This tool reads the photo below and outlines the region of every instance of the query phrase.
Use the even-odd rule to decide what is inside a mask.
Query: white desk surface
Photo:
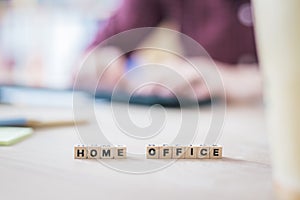
[[[172,165],[155,173],[136,175],[123,173],[112,170],[94,161],[88,160],[73,160],[73,146],[80,143],[78,136],[74,127],[65,127],[36,130],[33,136],[17,144],[7,147],[0,146],[0,199],[7,199],[100,199],[220,199],[257,199],[272,199],[272,190],[271,169],[265,124],[262,105],[240,106],[228,106],[222,138],[219,143],[224,146],[224,158],[220,160],[178,160]],[[55,108],[29,107],[1,105],[0,109],[1,117],[24,116],[55,118],[55,116],[66,117],[72,117],[72,108]],[[108,105],[97,109],[101,112],[109,115]],[[204,109],[202,117],[204,121],[209,115],[209,110]],[[122,162],[130,162],[129,158]]]

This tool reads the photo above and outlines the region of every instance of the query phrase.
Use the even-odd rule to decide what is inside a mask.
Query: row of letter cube
[[[203,145],[187,145],[189,146],[177,145],[173,146],[167,145],[162,145],[158,146],[154,145],[150,145],[146,146],[146,157],[149,159],[217,159],[222,158],[222,146],[216,145],[209,146]]]
[[[119,159],[126,158],[126,153],[127,149],[126,146],[122,145],[112,146],[108,145],[104,145],[100,146],[96,145],[92,146],[79,145],[74,147],[74,158],[77,159]]]

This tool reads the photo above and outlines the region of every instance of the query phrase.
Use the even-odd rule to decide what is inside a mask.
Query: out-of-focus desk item
[[[294,0],[285,2],[268,0],[263,1],[257,0],[252,1],[255,20],[255,28],[257,47],[259,58],[259,63],[264,79],[264,96],[266,107],[266,117],[267,121],[273,169],[273,177],[275,189],[277,193],[277,199],[290,200],[296,200],[300,199],[300,133],[300,126],[299,122],[300,114],[300,81],[299,77],[300,71],[300,59],[299,55],[300,49],[300,12],[299,14],[300,1]]]
[[[118,102],[127,103],[133,104],[150,106],[158,104],[163,106],[164,107],[174,108],[179,107],[186,107],[199,105],[200,106],[208,105],[213,101],[209,98],[197,101],[189,99],[183,99],[179,100],[175,97],[163,97],[152,95],[153,96],[134,95],[130,96],[130,94],[123,92],[117,92],[115,95],[110,92],[103,91],[99,91],[95,93],[95,98],[98,99],[102,100]]]
[[[106,199],[225,199],[252,199],[273,199],[272,192],[271,169],[263,115],[263,109],[261,105],[252,106],[232,106],[227,108],[227,115],[224,127],[224,133],[219,143],[224,146],[224,158],[220,160],[178,160],[172,165],[153,173],[137,175],[122,173],[108,168],[95,161],[87,160],[74,160],[73,155],[74,145],[81,143],[74,127],[64,127],[52,129],[39,129],[27,140],[10,147],[0,147],[0,167],[1,177],[0,182],[1,198],[6,199],[93,199],[97,198]],[[1,116],[6,117],[18,114],[23,116],[34,117],[41,114],[46,115],[50,119],[54,119],[58,115],[69,117],[73,115],[72,108],[17,107],[0,105]],[[106,116],[104,124],[111,133],[112,139],[127,138],[120,133],[115,133],[116,126],[111,118]],[[180,109],[165,109],[169,116],[168,120],[174,126],[179,122],[177,117],[180,113]],[[95,106],[95,113],[110,116],[110,105],[102,103]],[[209,123],[210,119],[210,109],[204,107],[201,111],[200,124]],[[130,108],[137,113],[131,117],[137,120],[145,115],[146,107],[134,106]],[[119,141],[127,145],[130,152],[137,147],[136,142],[132,142],[131,139]],[[128,158],[118,162],[133,162],[132,158]],[[162,159],[157,162],[166,162]],[[200,143],[201,139],[194,142]],[[194,112],[192,108],[189,112]]]
[[[85,120],[77,121],[76,122],[73,120],[40,120],[34,119],[18,118],[0,119],[0,127],[6,126],[21,127],[43,128],[49,127],[68,126],[74,125],[77,124],[82,124],[86,122]]]
[[[24,139],[32,134],[33,130],[30,128],[12,127],[0,127],[0,146],[3,145],[1,146],[11,145],[16,143]]]
[[[73,95],[79,95],[92,98],[93,97],[98,101],[110,101],[126,103],[149,106],[157,104],[161,105],[165,107],[186,107],[199,105],[200,106],[210,105],[212,101],[216,101],[217,99],[212,100],[209,98],[197,101],[190,99],[185,99],[183,98],[180,100],[175,97],[161,97],[153,95],[151,96],[134,95],[130,96],[127,92],[117,92],[113,94],[109,91],[97,91],[94,95],[87,91],[83,92],[78,91],[74,93],[72,89],[59,90],[53,89],[39,88],[35,88],[19,86],[0,86],[0,103],[35,105],[39,105],[44,106],[44,105],[59,106],[72,106]]]

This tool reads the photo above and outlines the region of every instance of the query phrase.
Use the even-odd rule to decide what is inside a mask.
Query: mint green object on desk
[[[0,127],[0,145],[2,146],[6,146],[14,144],[21,141],[32,134],[33,133],[33,129],[32,128],[14,127]]]

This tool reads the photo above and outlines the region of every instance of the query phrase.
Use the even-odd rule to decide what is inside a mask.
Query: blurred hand
[[[160,63],[162,65],[168,67],[160,70],[158,69],[157,70],[155,77],[152,81],[154,83],[145,86],[136,91],[136,94],[141,95],[155,95],[165,97],[170,97],[175,96],[187,98],[192,99],[205,99],[209,98],[209,92],[205,81],[199,72],[193,68],[193,67],[182,60],[177,58],[177,59],[171,58],[173,59]],[[162,68],[162,67],[158,65],[157,68]]]
[[[94,50],[86,55],[85,55],[82,63],[78,69],[76,84],[77,89],[93,90],[93,89],[109,91],[112,91],[118,82],[121,78],[125,71],[126,58],[122,57],[118,57],[121,55],[119,50],[115,48],[111,47],[99,49]],[[127,84],[124,79],[120,85],[126,89]]]
[[[216,65],[218,65],[223,79],[226,96],[228,103],[237,103],[257,101],[262,101],[262,76],[260,70],[256,64],[243,64],[236,66],[229,66],[225,64],[220,63]]]
[[[178,95],[182,97],[203,100],[212,97],[221,96],[225,91],[227,102],[244,102],[256,100],[261,98],[262,91],[261,82],[261,76],[257,66],[230,66],[227,64],[215,62],[218,68],[218,72],[223,80],[223,84],[216,83],[216,69],[212,62],[201,58],[197,58],[193,59],[193,63],[197,63],[198,71],[194,69],[191,65],[178,59],[164,64],[168,66],[172,66],[172,70],[180,75],[182,79],[175,79],[168,74],[164,74],[155,81],[158,84],[151,84],[139,89],[136,93],[140,95],[156,95],[166,97],[176,96]],[[208,85],[208,80],[209,82],[209,88]]]

